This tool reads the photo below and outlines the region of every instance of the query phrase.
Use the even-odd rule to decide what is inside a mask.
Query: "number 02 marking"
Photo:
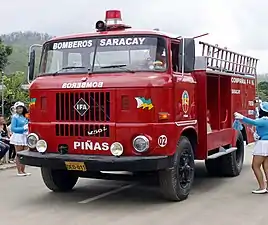
[[[160,137],[159,135],[158,141],[158,145],[161,147],[165,147],[167,144],[167,137],[165,135],[161,135]]]

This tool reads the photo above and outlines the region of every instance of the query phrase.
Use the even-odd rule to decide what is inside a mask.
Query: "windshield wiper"
[[[80,66],[67,66],[69,67],[64,67],[60,69],[54,73],[53,72],[53,76],[57,75],[58,73],[64,71],[64,70],[75,69],[86,69],[86,67]]]
[[[119,68],[132,73],[134,73],[136,72],[125,67],[128,65],[124,64],[120,64],[118,65],[112,65],[100,67],[102,69],[115,68]]]

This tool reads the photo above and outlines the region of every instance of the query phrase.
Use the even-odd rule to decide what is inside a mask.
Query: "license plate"
[[[66,168],[67,170],[80,171],[87,171],[85,164],[82,162],[65,162]]]

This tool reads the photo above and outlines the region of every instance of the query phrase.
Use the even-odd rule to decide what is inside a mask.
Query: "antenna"
[[[205,36],[209,35],[209,33],[205,33],[194,37],[192,38],[195,39]]]

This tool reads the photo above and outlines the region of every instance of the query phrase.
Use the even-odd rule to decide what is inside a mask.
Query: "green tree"
[[[4,45],[4,44],[0,38],[0,71],[3,71],[4,69],[8,64],[8,58],[12,53],[12,48],[13,47],[9,46]]]
[[[266,81],[262,81],[258,83],[258,91],[259,93],[258,92],[260,98],[264,101],[267,101],[268,99],[268,82]]]
[[[6,116],[9,116],[10,112],[10,107],[17,101],[21,101],[28,105],[29,101],[29,96],[28,91],[24,90],[21,85],[24,84],[25,80],[25,76],[23,72],[17,72],[14,74],[10,75],[6,76],[6,74],[3,78],[4,84],[4,98],[6,103],[5,104],[5,112]]]

